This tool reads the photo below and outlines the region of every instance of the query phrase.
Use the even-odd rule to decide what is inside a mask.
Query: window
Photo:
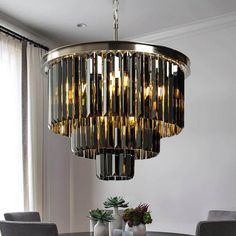
[[[21,128],[22,124],[21,113],[21,42],[11,38],[0,32],[0,219],[2,219],[5,212],[14,211],[23,211],[24,207],[23,194],[23,179],[22,148],[22,132]]]

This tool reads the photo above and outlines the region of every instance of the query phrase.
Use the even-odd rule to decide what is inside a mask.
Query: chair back
[[[58,236],[58,232],[56,224],[50,223],[29,222],[25,223],[27,222],[0,221],[0,227],[1,235],[4,236]]]
[[[224,220],[220,221],[203,221],[198,223],[196,231],[196,236],[235,236],[236,234],[236,220],[226,221],[228,220]]]
[[[231,211],[215,210],[211,210],[210,212],[209,210],[208,216],[208,220],[212,221],[227,220],[236,220],[236,211]]]
[[[5,220],[8,221],[15,221],[32,222],[40,222],[41,220],[39,212],[14,212],[10,213],[5,213],[4,216]]]

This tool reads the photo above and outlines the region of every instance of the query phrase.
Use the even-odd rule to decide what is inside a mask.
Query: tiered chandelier
[[[135,160],[152,158],[160,152],[160,138],[169,137],[180,133],[184,126],[184,79],[190,72],[190,63],[188,58],[178,51],[165,47],[133,42],[118,41],[118,0],[113,0],[114,8],[114,24],[115,40],[111,41],[79,44],[66,46],[52,50],[44,56],[44,65],[46,74],[48,78],[48,95],[49,107],[48,111],[49,127],[54,133],[70,137],[72,152],[78,156],[90,159],[96,159],[96,170],[98,178],[104,180],[124,180],[131,179],[134,175]]]

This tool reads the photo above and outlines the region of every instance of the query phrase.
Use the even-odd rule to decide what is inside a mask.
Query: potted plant
[[[114,219],[114,221],[110,222],[109,225],[109,235],[111,236],[112,234],[113,229],[122,229],[122,218],[119,214],[118,210],[119,206],[121,208],[127,208],[129,203],[126,203],[124,199],[121,197],[116,196],[114,197],[107,198],[107,199],[104,203],[104,207],[107,208],[113,208],[113,213],[112,215]]]
[[[152,223],[152,221],[151,212],[148,210],[149,206],[148,204],[139,204],[138,207],[134,208],[129,208],[124,211],[123,218],[126,223],[125,230],[128,231],[132,231],[134,234],[134,236],[141,236],[146,235],[146,224],[148,224]]]
[[[94,226],[95,226],[97,222],[96,218],[97,214],[97,209],[93,209],[95,210],[90,210],[89,212],[89,216],[88,217],[90,220],[90,232],[94,232]]]
[[[94,227],[94,235],[97,236],[108,236],[108,223],[114,220],[111,213],[104,210],[98,209],[98,208],[95,210],[91,210],[88,217],[92,220],[97,222]]]

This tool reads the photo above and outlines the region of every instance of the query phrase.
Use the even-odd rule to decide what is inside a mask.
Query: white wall
[[[26,26],[20,22],[18,20],[11,17],[0,11],[0,25],[1,25],[13,31],[30,39],[34,41],[50,48],[54,48],[58,46],[60,45],[50,40],[43,37],[30,28]]]
[[[235,107],[236,97],[236,81],[235,74],[236,62],[235,58],[236,52],[236,26],[232,25],[221,27],[213,27],[206,30],[169,38],[164,41],[165,45],[178,49],[190,57],[192,64],[192,74],[186,81],[186,108],[185,119],[186,123],[184,131],[178,136],[162,140],[160,156],[150,160],[136,162],[136,174],[133,180],[125,182],[104,182],[96,179],[94,161],[73,157],[70,151],[70,144],[66,138],[55,135],[47,130],[45,134],[45,164],[46,168],[45,191],[45,207],[48,219],[57,222],[60,232],[77,231],[84,231],[88,230],[87,212],[91,209],[97,207],[102,207],[102,203],[106,197],[114,195],[123,196],[134,206],[141,202],[150,203],[154,221],[148,228],[149,230],[170,231],[189,233],[194,233],[197,222],[206,218],[209,209],[221,209],[236,210],[236,159],[235,155],[236,143],[236,111]],[[159,44],[158,40],[152,41]]]

